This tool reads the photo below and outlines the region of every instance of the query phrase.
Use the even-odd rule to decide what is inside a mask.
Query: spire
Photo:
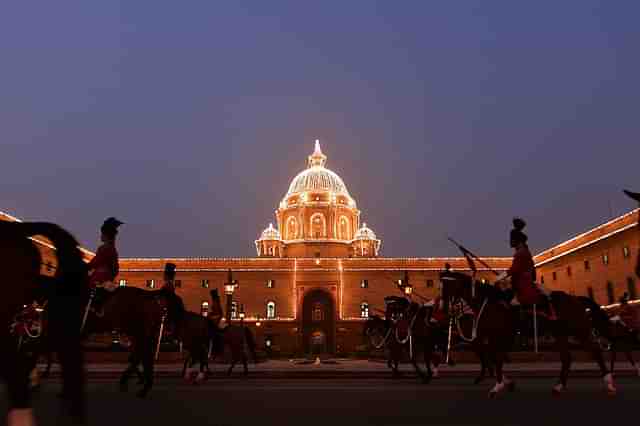
[[[308,158],[308,167],[317,166],[324,167],[327,157],[322,153],[320,145],[320,141],[316,139],[315,144],[314,152]]]

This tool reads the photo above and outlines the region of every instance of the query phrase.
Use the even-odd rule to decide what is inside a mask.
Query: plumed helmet
[[[517,217],[513,219],[513,228],[510,233],[510,239],[517,242],[526,243],[528,239],[527,235],[521,231],[526,227],[526,222],[521,218]]]
[[[170,279],[174,279],[176,274],[176,265],[172,263],[166,263],[165,265],[165,269],[164,274]]]
[[[111,237],[115,237],[118,232],[117,228],[124,223],[113,217],[108,217],[103,223],[101,227],[101,232],[106,235]]]

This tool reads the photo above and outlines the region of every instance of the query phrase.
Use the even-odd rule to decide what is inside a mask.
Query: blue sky
[[[96,248],[99,224],[109,215],[124,220],[119,247],[122,256],[254,256],[253,239],[274,219],[274,211],[296,173],[302,170],[316,138],[320,139],[330,167],[343,178],[367,222],[383,240],[382,253],[387,256],[440,256],[458,254],[445,238],[450,234],[481,255],[509,255],[508,233],[513,215],[525,217],[532,248],[538,251],[634,207],[621,191],[624,187],[640,191],[640,121],[638,117],[640,61],[640,3],[632,1],[455,1],[375,2],[376,1],[290,1],[248,2],[88,1],[4,4],[0,19],[0,209],[26,219],[55,221],[73,232],[88,248]]]

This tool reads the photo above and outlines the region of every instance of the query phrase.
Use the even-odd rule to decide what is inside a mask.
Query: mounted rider
[[[535,305],[551,320],[557,319],[554,309],[547,295],[543,293],[541,289],[537,287],[535,283],[536,277],[535,265],[530,251],[527,244],[528,238],[526,234],[522,232],[527,223],[521,218],[513,218],[513,228],[510,233],[510,245],[514,250],[514,254],[511,266],[507,272],[498,277],[498,283],[508,277],[511,277],[511,286],[519,304],[525,306]]]
[[[95,296],[92,302],[92,309],[95,313],[101,311],[101,306],[106,296],[106,292],[111,292],[116,289],[115,278],[119,272],[118,257],[118,253],[116,247],[116,239],[118,232],[118,227],[124,223],[113,217],[108,217],[100,228],[102,245],[98,248],[94,257],[88,264],[89,274],[88,286],[91,291],[95,291]]]
[[[184,304],[181,298],[177,296],[175,287],[176,265],[172,263],[166,263],[163,276],[163,283],[158,293],[166,300],[167,305],[172,304],[174,308],[170,310],[179,315],[185,312]],[[172,323],[179,323],[182,318],[174,318]],[[174,330],[168,330],[169,334]]]

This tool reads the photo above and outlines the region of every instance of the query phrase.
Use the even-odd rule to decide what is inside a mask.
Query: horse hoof
[[[203,372],[199,373],[198,374],[195,379],[195,384],[199,384],[203,383],[206,379],[206,377],[205,373],[201,373]]]
[[[491,390],[488,394],[489,399],[496,399],[498,395],[498,392]]]
[[[558,396],[566,392],[566,388],[561,384],[556,384],[552,389],[552,393],[554,396]]]

